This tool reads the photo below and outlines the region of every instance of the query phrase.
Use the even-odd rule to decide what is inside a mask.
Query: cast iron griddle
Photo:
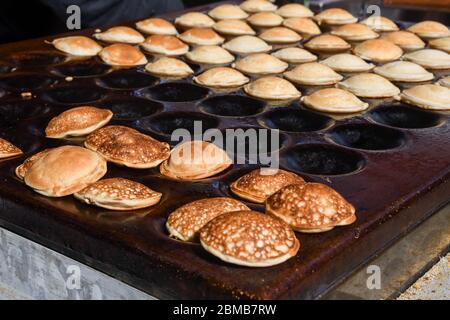
[[[247,97],[242,93],[218,93],[193,85],[191,79],[183,81],[164,81],[143,73],[142,68],[114,71],[96,58],[85,61],[73,61],[39,39],[0,47],[0,129],[0,135],[22,148],[26,154],[22,157],[0,162],[0,222],[2,226],[100,270],[160,298],[316,298],[449,201],[450,197],[450,127],[448,114],[425,111],[390,101],[370,101],[373,107],[366,113],[339,120],[307,110],[297,102],[287,107],[274,107]],[[171,131],[179,127],[191,129],[194,120],[202,120],[204,128],[280,128],[280,155],[282,168],[299,173],[307,180],[328,184],[340,192],[356,206],[358,219],[355,224],[320,234],[296,234],[301,242],[300,254],[280,265],[267,268],[247,268],[224,263],[207,253],[197,244],[188,244],[168,238],[164,225],[167,215],[176,208],[188,202],[205,197],[233,196],[227,187],[234,179],[258,166],[238,165],[215,177],[197,182],[179,182],[162,177],[157,168],[149,170],[132,170],[109,164],[108,177],[120,176],[144,183],[164,194],[161,203],[153,208],[133,213],[114,213],[83,204],[70,197],[53,199],[38,195],[15,177],[14,170],[25,158],[44,148],[82,142],[45,139],[43,131],[50,118],[65,110],[84,103],[108,107],[116,113],[112,123],[134,127],[158,139],[169,142]],[[22,99],[20,92],[33,92],[33,99]],[[318,88],[300,88],[304,94]],[[263,212],[263,206],[249,204],[253,208]],[[70,83],[65,80],[66,75],[76,76]],[[203,70],[203,66],[194,66],[197,73]]]

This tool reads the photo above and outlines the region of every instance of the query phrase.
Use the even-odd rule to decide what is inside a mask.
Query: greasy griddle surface
[[[239,101],[237,108],[249,108],[249,115],[241,117],[225,117],[207,113],[223,103],[203,104],[205,100],[219,94],[196,87],[185,88],[176,85],[171,93],[194,99],[189,102],[156,102],[168,89],[154,89],[157,84],[171,82],[142,75],[142,68],[116,72],[124,79],[142,79],[133,85],[141,88],[122,90],[107,88],[104,76],[114,72],[96,58],[89,60],[90,67],[76,69],[80,73],[96,71],[100,76],[77,77],[71,82],[66,82],[60,71],[73,63],[39,39],[0,47],[0,71],[16,65],[18,70],[5,76],[22,75],[31,81],[31,89],[14,88],[14,80],[0,90],[1,136],[15,143],[27,153],[22,157],[0,163],[0,223],[5,227],[88,264],[161,298],[315,298],[391,242],[422,221],[450,199],[450,140],[448,114],[438,112],[415,116],[414,121],[429,127],[418,129],[393,128],[381,123],[381,144],[397,139],[395,148],[383,151],[371,151],[338,145],[334,140],[342,138],[334,128],[349,124],[373,124],[379,121],[373,111],[399,104],[391,101],[371,101],[372,109],[366,113],[339,120],[325,117],[305,111],[304,117],[312,126],[312,131],[300,133],[281,132],[282,142],[280,153],[282,168],[300,173],[306,180],[328,184],[340,192],[356,207],[358,219],[353,225],[339,228],[323,234],[297,234],[302,244],[297,256],[280,265],[267,268],[247,268],[224,263],[210,255],[197,244],[188,244],[170,239],[165,230],[166,217],[174,209],[188,202],[205,197],[232,196],[227,185],[256,166],[237,165],[215,177],[197,182],[179,182],[162,177],[157,168],[149,170],[132,170],[109,164],[107,177],[125,177],[143,183],[164,194],[161,203],[153,208],[132,213],[115,213],[83,204],[70,197],[51,199],[34,193],[15,177],[14,170],[26,157],[44,148],[81,142],[44,139],[43,130],[51,117],[76,105],[89,104],[109,107],[111,101],[119,101],[117,111],[123,119],[114,119],[112,123],[130,126],[161,140],[170,142],[166,131],[188,119],[201,119],[205,127],[232,128],[264,127],[273,120],[269,111],[277,108],[254,100],[244,100],[242,92],[233,93]],[[324,162],[315,174],[305,174],[294,150],[315,149],[318,145],[327,152],[308,160]],[[68,87],[76,89],[62,96],[67,102],[57,104],[55,90]],[[57,54],[55,58],[40,60],[42,56],[28,60],[29,52],[44,52],[46,57]],[[32,91],[34,98],[28,101],[19,97],[22,91]],[[321,170],[327,172],[352,171],[341,175],[320,175]],[[306,110],[298,103],[294,103],[287,111]],[[139,106],[129,113],[137,98],[141,98]],[[255,209],[263,212],[263,206],[248,204]],[[69,103],[82,96],[86,102]],[[407,109],[403,117],[412,116]],[[197,73],[202,70],[203,66],[196,66]],[[315,88],[302,88],[303,93]],[[189,79],[178,83],[193,83]]]

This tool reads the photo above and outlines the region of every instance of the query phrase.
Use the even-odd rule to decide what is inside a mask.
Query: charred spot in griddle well
[[[408,129],[418,129],[435,127],[443,123],[445,120],[442,116],[437,113],[425,110],[422,110],[416,107],[403,104],[396,104],[394,105],[384,105],[377,108],[370,112],[371,118],[377,122],[383,124],[394,127]]]
[[[365,164],[365,159],[360,153],[338,147],[325,144],[306,144],[304,145],[298,145],[287,150],[282,161],[289,169],[301,173],[317,175],[338,175],[349,174],[361,170]]]
[[[406,139],[403,132],[391,128],[370,124],[350,124],[348,125],[341,125],[332,129],[329,135],[330,137],[335,143],[352,148],[368,150],[387,150],[397,148],[404,144]]]
[[[155,77],[149,74],[139,71],[135,69],[128,69],[126,70],[121,70],[112,72],[107,74],[103,76],[98,79],[98,84],[103,87],[111,89],[138,89],[152,86],[156,84],[159,80]]]
[[[205,97],[209,94],[209,90],[205,88],[193,84],[182,82],[168,82],[153,87],[146,90],[143,94],[147,95],[151,98],[159,101],[168,102],[185,102],[199,100]]]
[[[207,99],[201,103],[200,108],[203,111],[207,113],[220,116],[233,117],[240,117],[251,116],[262,112],[265,106],[264,102],[249,97],[238,95],[221,95],[223,96],[218,96]]]
[[[135,120],[143,118],[148,117],[159,112],[163,109],[163,105],[161,103],[147,99],[130,96],[119,97],[109,98],[99,104],[100,107],[107,108],[113,112],[113,119],[120,120]]]
[[[259,120],[264,125],[270,128],[288,132],[310,132],[323,130],[328,127],[333,123],[332,119],[326,116],[296,107],[282,107],[268,112],[262,115]]]

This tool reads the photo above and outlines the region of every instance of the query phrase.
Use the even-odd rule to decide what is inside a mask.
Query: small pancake
[[[186,54],[189,50],[189,46],[174,36],[164,35],[153,35],[146,38],[145,41],[140,46],[148,52],[155,54],[159,54],[169,56],[177,56]]]
[[[113,27],[103,32],[96,33],[92,36],[98,40],[109,43],[118,43],[137,44],[142,43],[145,39],[139,32],[132,28],[124,26],[116,26],[118,27]]]
[[[266,12],[276,11],[277,10],[277,6],[266,0],[246,0],[240,4],[240,8],[249,13]]]
[[[358,45],[353,49],[354,53],[363,59],[380,63],[388,62],[393,61],[398,59],[402,56],[403,52],[401,48],[391,42],[384,39],[374,39],[365,41]]]
[[[288,48],[284,48],[272,53],[273,56],[279,59],[288,63],[296,64],[316,61],[318,57],[314,55],[308,51],[304,49],[296,47],[290,47]]]
[[[446,87],[438,85],[432,84],[427,84],[423,85],[420,85],[404,90],[401,95],[401,100],[405,102],[416,106],[424,109],[437,110],[450,110],[450,89]]]
[[[331,34],[338,36],[348,41],[361,41],[378,38],[380,36],[375,32],[371,28],[364,24],[358,23],[351,23],[353,24],[348,24],[337,27],[331,31]]]
[[[446,53],[446,52],[434,49],[423,49],[405,54],[403,57],[405,60],[413,62],[418,64],[428,69],[450,69],[450,54]]]
[[[240,211],[249,211],[250,209],[241,202],[232,198],[222,197],[217,197],[215,198],[208,198],[195,201],[185,204],[171,213],[168,218],[166,224],[166,228],[171,236],[182,241],[188,241],[192,242],[197,240],[200,230],[209,222],[220,215],[231,212]]]
[[[181,26],[181,27],[186,29],[193,28],[210,28],[214,25],[215,21],[205,14],[200,12],[189,12],[180,16],[175,19],[175,24]]]
[[[162,163],[160,167],[160,171],[162,175],[178,180],[197,180],[211,177],[225,170],[232,165],[232,161],[224,150],[218,148],[215,144],[204,141],[200,141],[191,141],[180,144],[173,149],[169,159]]]
[[[145,70],[153,75],[169,77],[187,77],[195,73],[194,72],[189,65],[182,61],[178,59],[170,57],[162,57],[153,62],[150,63],[145,66]]]
[[[324,34],[313,38],[306,43],[305,46],[306,48],[314,51],[329,52],[334,52],[345,51],[351,48],[351,45],[343,39],[337,36],[332,35],[328,34]]]
[[[168,21],[160,18],[150,18],[143,20],[136,23],[136,26],[138,30],[147,34],[154,35],[152,34],[163,35],[177,35],[178,33],[174,25]]]
[[[4,159],[14,157],[23,154],[22,150],[14,145],[8,141],[4,139],[0,138],[0,159]]]
[[[428,21],[423,21],[410,26],[407,30],[416,34],[420,37],[426,39],[434,39],[439,38],[446,37],[450,36],[450,31],[447,26],[446,26],[441,23],[434,21],[426,20]]]
[[[444,51],[448,53],[450,53],[450,37],[448,37],[444,38],[436,39],[429,41],[429,46],[432,48]]]
[[[78,56],[82,56],[86,57],[95,56],[101,52],[102,48],[96,41],[84,36],[70,36],[67,37],[55,39],[52,43],[56,49],[71,55]]]
[[[225,43],[222,47],[232,52],[238,54],[242,54],[261,53],[270,51],[273,47],[269,45],[266,42],[259,38],[254,36],[239,36]]]
[[[304,37],[309,37],[318,35],[322,33],[320,29],[314,21],[308,18],[289,18],[283,21],[283,26],[287,27],[302,35]]]
[[[117,43],[104,48],[99,55],[104,62],[109,65],[116,66],[130,67],[134,66],[143,65],[147,63],[147,59],[143,53],[138,49],[130,45],[126,44],[121,44]]]
[[[395,44],[401,48],[406,51],[416,50],[421,49],[425,47],[425,43],[417,36],[413,33],[406,31],[401,30],[401,31],[390,32],[385,34],[382,38],[391,42]]]
[[[326,65],[315,62],[311,62],[302,64],[289,71],[285,72],[284,75],[287,79],[295,83],[303,85],[329,85],[334,84],[342,80],[343,78],[342,76]]]
[[[362,73],[353,76],[337,84],[338,88],[344,89],[354,94],[359,97],[368,98],[381,98],[392,97],[396,96],[400,93],[400,89],[395,86],[388,80],[379,75],[370,73]]]
[[[446,77],[440,79],[437,84],[438,84],[445,87],[450,88],[450,76],[446,76]]]
[[[272,12],[260,12],[254,14],[250,16],[247,20],[249,24],[255,27],[273,27],[280,26],[283,22],[283,18],[280,16]]]
[[[319,62],[331,68],[337,72],[366,72],[372,70],[374,67],[374,65],[366,62],[362,59],[357,56],[347,53],[333,55]]]
[[[280,101],[289,100],[300,98],[301,94],[296,88],[293,84],[286,80],[279,77],[271,76],[267,76],[258,79],[244,86],[244,90],[248,95],[267,100],[276,100]]]
[[[307,7],[301,4],[297,3],[289,3],[280,7],[276,12],[276,13],[285,18],[302,17],[310,17],[314,16],[314,13]]]
[[[360,22],[366,25],[376,32],[385,32],[398,31],[399,29],[397,25],[391,20],[385,17],[381,16],[372,16]]]
[[[264,53],[256,53],[247,56],[239,60],[233,64],[233,67],[242,72],[249,75],[257,75],[274,74],[281,73],[287,69],[289,65],[286,63],[271,55]]]
[[[191,61],[195,63],[204,64],[217,65],[221,65],[228,64],[234,61],[234,56],[224,49],[218,46],[200,46],[195,48],[191,51],[186,54],[186,57]]]
[[[170,146],[166,143],[160,142],[149,136],[141,133],[134,129],[123,126],[112,125],[100,129],[90,134],[86,139],[84,144],[89,149],[95,151],[101,155],[107,160],[116,164],[132,168],[144,169],[155,167],[170,156]]]
[[[316,91],[310,95],[303,98],[302,101],[306,106],[312,109],[323,112],[338,113],[344,113],[342,114],[360,112],[366,110],[370,105],[360,100],[353,94],[345,90],[340,89],[336,88],[327,88]]]
[[[215,67],[207,70],[198,76],[193,79],[196,83],[207,87],[220,88],[232,88],[239,87],[249,82],[249,78],[245,76],[240,72],[232,68],[224,67]]]
[[[106,174],[107,168],[106,161],[97,153],[81,147],[73,146],[65,146],[53,149],[47,152],[34,162],[30,168],[25,173],[24,182],[38,193],[50,197],[63,197],[77,192],[100,179]]]
[[[223,43],[225,39],[218,35],[213,29],[207,28],[192,28],[179,35],[179,38],[185,42],[192,45],[218,45]]]
[[[140,183],[122,178],[111,178],[97,181],[80,191],[74,194],[75,198],[85,203],[97,206],[105,209],[121,211],[134,210],[145,208],[155,205],[160,201],[162,194],[151,189]]]
[[[286,186],[267,199],[266,204],[266,213],[274,216],[282,220],[291,226],[296,231],[310,233],[324,232],[330,230],[336,226],[342,226],[352,224],[356,219],[355,208],[333,189],[325,185],[318,183],[304,183]]]
[[[293,44],[299,42],[302,38],[301,36],[292,30],[288,28],[284,27],[275,27],[267,30],[266,30],[259,35],[259,37],[269,43],[276,44]]]
[[[234,36],[249,35],[255,35],[256,33],[245,21],[239,20],[228,19],[219,21],[215,24],[214,23],[213,29],[217,32],[224,35]]]
[[[232,19],[236,19],[238,20],[242,19],[246,19],[249,15],[244,11],[237,5],[227,4],[217,6],[208,12],[209,16],[216,20]]]
[[[200,242],[204,249],[213,255],[222,260],[229,263],[250,267],[266,267],[276,265],[284,262],[297,254],[300,247],[300,243],[292,230],[288,225],[276,218],[253,211],[239,211],[221,215],[209,222],[200,232]]]
[[[234,181],[230,186],[230,190],[236,195],[251,202],[264,203],[268,197],[287,185],[306,182],[301,177],[293,173],[279,169],[269,169],[256,169]]]
[[[375,68],[374,72],[392,81],[409,82],[417,82],[428,81],[434,78],[433,74],[427,71],[421,66],[412,62],[404,61],[394,61],[381,66]]]
[[[35,162],[41,158],[50,151],[54,149],[53,148],[49,148],[41,151],[29,157],[20,165],[15,169],[15,173],[18,178],[22,180],[23,180],[27,172]]]
[[[106,125],[112,118],[113,114],[110,110],[97,108],[90,106],[82,106],[67,110],[55,117],[51,119],[45,130],[46,136],[48,138],[62,139],[68,137],[85,136]]]
[[[314,18],[319,24],[319,25],[323,24],[330,25],[341,25],[353,23],[356,23],[358,19],[351,14],[351,13],[346,10],[339,8],[331,8],[325,10],[314,16]]]

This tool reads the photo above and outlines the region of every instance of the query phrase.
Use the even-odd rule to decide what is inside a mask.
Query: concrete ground
[[[398,300],[450,300],[450,254],[447,254],[445,257],[441,258],[439,262],[436,264],[403,293],[398,298]]]

